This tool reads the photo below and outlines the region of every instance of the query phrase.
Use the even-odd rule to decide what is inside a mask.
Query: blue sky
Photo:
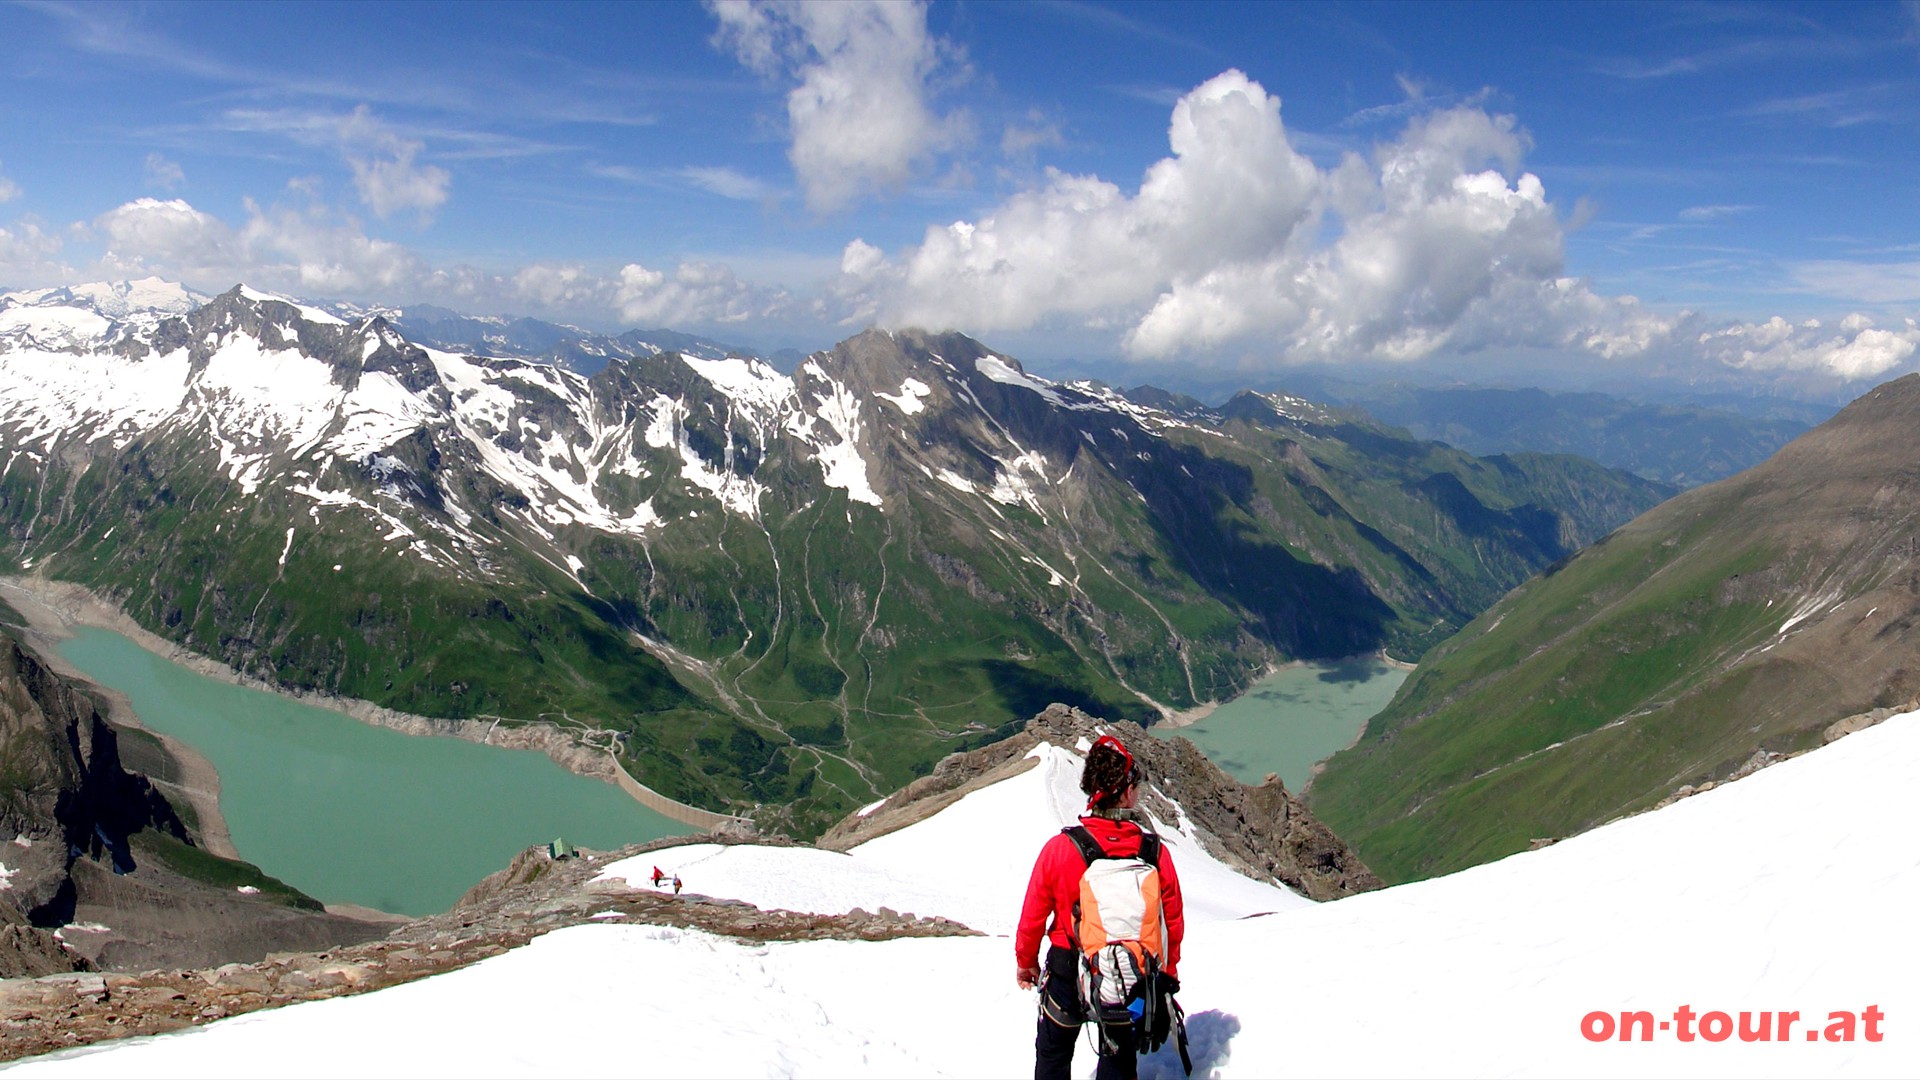
[[[956,327],[1022,356],[1254,366],[1366,361],[1471,375],[1515,358],[1619,372],[1878,380],[1920,361],[1920,4],[1399,5],[980,3],[796,5],[716,4],[0,5],[9,61],[0,88],[0,284],[16,288],[153,273],[216,292],[238,280],[299,295],[564,318],[601,328],[665,325],[756,345],[822,347],[869,324]]]

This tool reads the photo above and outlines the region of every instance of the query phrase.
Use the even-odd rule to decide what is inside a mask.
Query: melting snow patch
[[[685,403],[657,394],[652,403],[653,416],[643,435],[648,445],[657,448],[675,447],[680,457],[682,477],[690,483],[712,494],[729,510],[748,518],[757,518],[764,487],[751,477],[740,477],[731,472],[731,441],[727,448],[728,458],[721,468],[715,468],[694,449],[683,425],[688,413]],[[635,510],[626,525],[630,528],[644,528],[659,521],[648,500]]]
[[[857,444],[861,431],[860,403],[845,386],[827,376],[817,364],[810,362],[803,369],[826,386],[826,392],[815,394],[819,419],[825,422],[839,437],[839,442],[830,446],[816,440],[812,435],[812,418],[795,417],[788,427],[790,433],[813,442],[825,485],[845,489],[852,500],[878,507],[884,503],[870,485],[866,463],[859,453]]]
[[[1030,564],[1045,570],[1049,576],[1049,586],[1062,586],[1067,584],[1067,580],[1060,574],[1044,561],[1030,555],[1021,555],[1021,559]]]
[[[285,545],[278,561],[280,567],[284,568],[295,533],[295,527],[289,526],[286,532],[286,536]]]
[[[948,486],[967,494],[974,494],[977,490],[976,486],[970,480],[942,467],[937,474],[937,479]]]
[[[236,890],[239,894],[246,895],[258,895],[261,891],[257,886],[249,885],[239,885]]]
[[[1050,383],[1022,372],[1003,359],[989,354],[975,360],[976,370],[989,379],[999,383],[1021,387],[1034,391],[1055,405],[1064,405],[1063,401]]]
[[[1830,605],[1838,603],[1841,598],[1840,590],[1836,589],[1827,593],[1803,601],[1799,604],[1777,632],[1777,635],[1784,635],[1795,626]]]
[[[907,415],[917,414],[925,410],[924,399],[930,396],[931,390],[926,384],[916,378],[908,378],[903,382],[899,395],[891,395],[877,392],[875,396],[892,403]]]
[[[18,871],[7,867],[3,863],[0,863],[0,890],[8,890],[12,889],[11,878]]]
[[[861,817],[865,817],[869,815],[887,802],[887,798],[883,798],[863,807],[856,812],[856,816]]]
[[[1038,499],[1031,485],[1021,474],[1030,470],[1044,482],[1047,478],[1044,468],[1044,459],[1038,452],[1028,452],[1012,460],[996,459],[1000,467],[996,472],[994,488],[988,492],[990,498],[1005,505],[1024,504],[1037,513],[1042,513]]]
[[[758,359],[729,358],[718,360],[704,360],[682,355],[682,360],[730,400],[747,408],[759,420],[776,412],[795,396],[795,385],[793,380]]]

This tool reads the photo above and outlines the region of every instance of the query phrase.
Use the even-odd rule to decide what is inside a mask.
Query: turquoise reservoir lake
[[[611,784],[574,775],[536,751],[503,749],[451,737],[420,737],[371,726],[336,712],[204,676],[154,655],[119,633],[84,627],[59,647],[63,656],[93,680],[127,694],[142,724],[191,745],[211,761],[221,777],[221,807],[237,851],[267,873],[325,902],[356,904],[414,916],[444,911],[483,876],[503,868],[521,849],[560,837],[582,846],[603,849],[690,832],[688,827],[646,808]]]
[[[1372,716],[1383,710],[1410,672],[1373,657],[1357,657],[1330,664],[1294,664],[1258,682],[1242,696],[1224,704],[1196,724],[1162,731],[1165,735],[1189,738],[1226,772],[1245,783],[1260,784],[1268,773],[1277,773],[1289,791],[1298,793],[1308,780],[1313,765],[1352,743]]]

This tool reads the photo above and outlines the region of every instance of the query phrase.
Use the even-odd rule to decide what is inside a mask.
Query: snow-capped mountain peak
[[[38,307],[68,306],[85,308],[106,317],[118,319],[141,313],[182,315],[205,303],[209,298],[180,284],[155,277],[132,280],[108,281],[0,293],[0,307],[9,304]]]

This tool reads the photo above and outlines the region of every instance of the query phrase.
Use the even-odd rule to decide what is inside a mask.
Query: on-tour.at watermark
[[[1699,1013],[1684,1003],[1663,1018],[1648,1010],[1590,1011],[1580,1020],[1580,1032],[1589,1042],[1653,1042],[1657,1034],[1685,1043],[1700,1041],[1719,1043],[1735,1039],[1741,1042],[1787,1042],[1797,1036],[1807,1042],[1882,1042],[1885,1036],[1883,1025],[1885,1013],[1875,1004],[1857,1012],[1849,1010],[1828,1011],[1824,1023],[1797,1010],[1713,1010]]]

